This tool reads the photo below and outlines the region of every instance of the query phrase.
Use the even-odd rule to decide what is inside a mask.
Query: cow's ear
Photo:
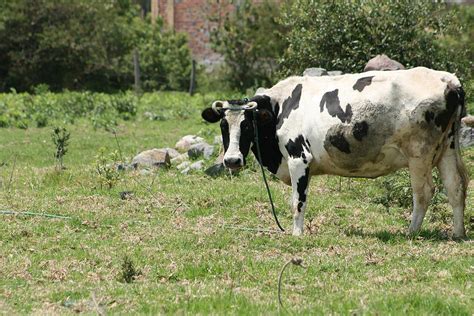
[[[221,119],[221,115],[220,115],[214,111],[211,107],[204,109],[201,114],[202,118],[206,121],[212,123],[214,123],[220,120]]]
[[[258,122],[259,122],[264,125],[271,124],[269,123],[273,122],[274,116],[273,118],[273,113],[268,110],[264,110],[266,109],[262,110],[258,110]]]

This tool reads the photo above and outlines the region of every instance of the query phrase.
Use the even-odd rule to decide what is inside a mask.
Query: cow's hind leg
[[[430,164],[423,160],[419,159],[411,159],[409,162],[409,167],[411,182],[413,193],[413,209],[411,223],[409,227],[409,234],[413,235],[418,232],[421,226],[429,204],[433,194],[434,187],[432,177],[432,168]]]
[[[463,163],[457,151],[453,148],[447,148],[445,152],[438,163],[438,167],[443,184],[447,192],[449,202],[453,209],[453,216],[454,228],[453,233],[456,238],[465,238],[464,219],[464,213],[466,193],[468,182],[468,177]]]

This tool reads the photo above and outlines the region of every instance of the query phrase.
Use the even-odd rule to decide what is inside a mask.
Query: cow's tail
[[[455,87],[448,85],[448,90],[446,94],[446,98],[447,106],[454,106],[458,110],[455,112],[454,123],[454,147],[456,159],[456,165],[458,172],[461,177],[464,193],[466,192],[469,181],[469,176],[466,168],[462,159],[461,153],[460,142],[461,122],[461,118],[466,115],[465,100],[465,93],[463,87],[459,85]]]

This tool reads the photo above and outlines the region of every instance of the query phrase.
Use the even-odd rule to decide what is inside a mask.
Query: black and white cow
[[[331,77],[291,77],[260,93],[249,100],[215,101],[212,107],[204,110],[201,116],[208,122],[220,122],[225,151],[224,164],[231,169],[237,169],[245,165],[245,159],[250,149],[255,153],[253,119],[255,110],[263,166],[293,188],[292,205],[294,217],[293,235],[301,235],[303,231],[303,222],[307,199],[308,185],[311,175],[328,174],[350,177],[360,177],[375,178],[408,166],[413,190],[413,210],[409,233],[416,233],[420,228],[433,192],[432,168],[438,168],[454,213],[454,237],[465,237],[464,210],[468,177],[460,155],[458,139],[460,124],[460,116],[464,106],[464,92],[458,79],[450,73],[419,67],[413,69],[387,72],[377,71]]]

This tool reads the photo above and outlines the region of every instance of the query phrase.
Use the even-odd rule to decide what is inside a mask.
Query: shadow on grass
[[[383,242],[388,243],[395,243],[404,242],[410,240],[424,240],[438,242],[442,242],[446,241],[453,240],[457,241],[457,239],[453,239],[446,231],[438,229],[428,229],[422,230],[417,234],[413,236],[409,236],[406,231],[395,231],[383,230],[372,232],[366,232],[359,228],[360,229],[349,229],[344,233],[348,236],[356,236],[364,238],[376,238]]]

